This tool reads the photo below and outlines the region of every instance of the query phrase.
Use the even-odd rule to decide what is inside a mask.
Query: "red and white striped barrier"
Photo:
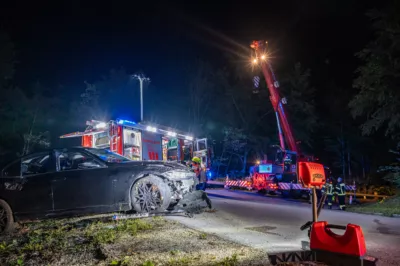
[[[237,180],[239,181],[233,180],[227,180],[225,184],[225,188],[235,187],[248,188],[246,189],[251,190],[252,188],[252,183],[249,181],[245,181]]]
[[[230,180],[227,176],[224,187],[226,188],[235,187],[248,188],[246,189],[252,190],[252,182],[250,181],[236,180]],[[302,184],[296,183],[289,183],[279,182],[277,187],[281,190],[309,190],[309,188],[303,187]],[[346,191],[355,191],[356,188],[355,185],[351,186],[350,185],[346,185]]]
[[[309,189],[304,187],[300,184],[294,183],[278,183],[278,185],[279,189],[284,190],[304,190]]]

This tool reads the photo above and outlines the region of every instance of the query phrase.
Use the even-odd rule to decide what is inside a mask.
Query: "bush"
[[[392,196],[396,195],[396,187],[392,186],[379,186],[363,184],[358,184],[356,187],[356,191],[357,193],[366,194],[374,194],[375,192],[379,194],[377,195]]]

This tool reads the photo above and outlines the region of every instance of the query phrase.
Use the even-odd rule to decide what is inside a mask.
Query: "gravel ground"
[[[21,226],[12,235],[0,237],[0,265],[141,265],[149,266],[158,265],[270,265],[266,253],[262,251],[225,240],[215,235],[197,231],[184,226],[180,223],[159,218],[131,220],[124,220],[116,222],[105,219],[94,219],[78,221],[64,220],[25,224]]]

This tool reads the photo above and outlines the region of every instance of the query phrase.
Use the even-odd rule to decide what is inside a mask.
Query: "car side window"
[[[61,171],[75,170],[82,169],[89,169],[100,168],[104,167],[103,165],[94,158],[81,152],[77,151],[68,151],[64,152],[60,152],[57,157],[58,170]]]
[[[21,175],[21,160],[17,160],[19,161],[14,162],[6,167],[3,171],[3,175],[6,177],[20,177]]]
[[[34,155],[27,157],[22,158],[21,163],[21,172],[22,176],[30,175],[41,174],[49,172],[51,163],[50,156],[49,154],[37,154],[39,155]]]

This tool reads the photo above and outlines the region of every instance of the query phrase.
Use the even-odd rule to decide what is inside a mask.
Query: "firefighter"
[[[327,179],[327,180],[325,184],[322,189],[322,192],[327,194],[326,200],[328,204],[329,209],[332,209],[332,203],[334,195],[333,196],[334,192],[333,185],[331,179]]]
[[[196,176],[198,176],[198,173],[200,169],[201,159],[198,157],[193,157],[191,163],[192,170],[196,173]]]
[[[337,180],[336,189],[336,193],[338,197],[339,204],[339,208],[342,210],[345,210],[346,208],[345,202],[346,190],[345,185],[342,181],[342,179],[340,176]]]
[[[202,162],[200,166],[201,167],[200,172],[200,177],[199,175],[200,180],[199,181],[199,189],[205,191],[207,186],[207,182],[206,167]]]
[[[205,176],[205,172],[202,168],[202,162],[200,158],[198,157],[193,157],[192,160],[192,168],[194,171],[199,182],[196,187],[197,190],[203,190],[204,192],[206,184],[204,180]]]

